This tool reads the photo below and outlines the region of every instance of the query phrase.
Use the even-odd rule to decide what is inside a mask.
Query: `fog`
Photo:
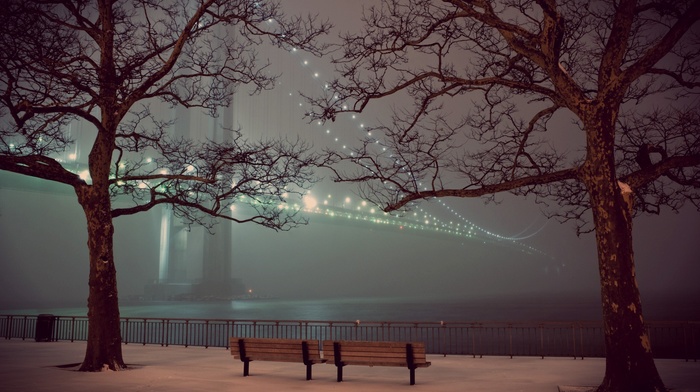
[[[593,234],[576,237],[572,226],[544,220],[530,202],[513,198],[496,205],[485,205],[480,201],[453,200],[449,202],[480,227],[506,234],[518,233],[535,222],[541,230],[526,241],[543,253],[527,254],[513,247],[488,244],[444,234],[432,234],[347,220],[310,215],[310,224],[285,232],[277,232],[250,224],[234,225],[232,232],[233,275],[258,295],[288,298],[380,297],[417,296],[450,298],[513,297],[534,293],[557,296],[569,293],[585,293],[594,297],[599,289]],[[0,173],[0,310],[56,306],[81,306],[86,303],[88,266],[84,217],[70,189],[6,173]],[[697,213],[688,208],[681,213],[639,218],[635,222],[635,250],[638,278],[644,299],[653,301],[670,296],[685,296],[691,305],[698,296],[697,279],[700,274],[700,246],[697,240],[700,224]],[[120,297],[127,299],[143,295],[145,285],[158,279],[158,214],[147,213],[115,219],[115,253]]]
[[[464,218],[484,229],[505,236],[524,236],[522,243],[537,250],[530,254],[517,247],[480,242],[458,237],[311,215],[309,224],[286,232],[277,232],[251,224],[233,225],[230,242],[232,257],[232,277],[238,279],[256,295],[284,298],[385,297],[411,296],[452,298],[518,297],[529,293],[557,297],[569,292],[595,297],[599,289],[595,242],[593,233],[577,237],[573,224],[546,220],[532,200],[502,195],[498,204],[486,204],[481,200],[444,199],[444,203]],[[41,306],[82,306],[86,303],[88,288],[88,261],[85,217],[71,188],[0,171],[0,311]],[[700,273],[700,214],[688,206],[679,215],[667,210],[659,216],[643,216],[635,220],[634,234],[637,271],[643,302],[672,297],[694,306],[700,293],[696,283]],[[321,137],[319,131],[301,120],[301,111],[279,110],[280,105],[296,106],[284,97],[300,83],[308,85],[312,71],[299,65],[305,57],[294,58],[277,53],[272,55],[273,64],[280,64],[287,76],[280,81],[283,89],[239,103],[234,116],[242,127],[255,129],[254,136],[265,137],[284,129],[310,139],[319,147],[334,145],[333,135]],[[159,210],[115,219],[115,254],[120,298],[125,299],[142,297],[146,285],[159,279]],[[295,11],[316,10],[323,16],[344,15],[332,21],[342,30],[352,29],[352,16],[359,16],[360,2],[296,1],[287,2]],[[341,187],[326,180],[312,189],[315,194],[357,198],[351,187]],[[456,220],[455,215],[437,202],[424,202],[419,207],[445,221]],[[191,280],[201,278],[201,260],[192,260],[184,273]],[[351,132],[343,132],[339,136],[349,141],[355,137]],[[256,120],[246,119],[245,114],[264,118]],[[200,229],[193,229],[200,236],[206,235]],[[276,118],[268,113],[284,113]],[[335,124],[334,132],[342,126]]]

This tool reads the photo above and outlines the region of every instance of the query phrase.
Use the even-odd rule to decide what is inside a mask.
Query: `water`
[[[237,300],[229,302],[199,303],[163,303],[144,305],[127,305],[122,307],[122,316],[127,317],[151,317],[155,314],[165,317],[216,318],[251,320],[277,320],[362,321],[486,321],[531,320],[596,319],[597,309],[590,306],[567,308],[544,304],[529,306],[525,304],[503,303],[496,301],[467,301],[409,298],[335,298],[333,299],[309,300],[266,299],[252,300]]]
[[[168,301],[153,302],[139,301],[121,301],[121,317],[144,318],[189,318],[255,320],[380,321],[455,321],[474,322],[497,321],[593,321],[601,319],[601,308],[598,299],[593,296],[569,295],[523,295],[515,297],[465,298],[421,298],[399,297],[363,298],[292,299],[254,299],[202,302]],[[693,298],[675,299],[653,299],[644,303],[644,312],[646,320],[700,320],[700,306],[698,300]],[[0,314],[36,314],[47,313],[65,316],[85,316],[86,307],[52,307],[14,310],[0,310]]]

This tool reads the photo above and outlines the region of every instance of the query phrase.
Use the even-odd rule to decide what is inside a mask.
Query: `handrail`
[[[228,348],[229,336],[249,337],[366,340],[421,341],[425,343],[427,353],[444,355],[503,356],[571,357],[575,359],[589,357],[605,357],[602,321],[540,322],[426,322],[278,320],[253,320],[174,318],[147,318],[127,317],[121,319],[122,343],[127,344],[153,344]],[[6,339],[38,339],[42,337],[52,341],[87,341],[88,318],[84,316],[24,315],[0,315],[0,335]],[[656,358],[676,358],[697,361],[700,356],[700,321],[652,321],[646,323]]]

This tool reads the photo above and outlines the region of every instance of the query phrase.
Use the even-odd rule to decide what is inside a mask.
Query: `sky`
[[[309,225],[280,233],[250,224],[234,226],[232,232],[233,274],[257,294],[281,297],[305,298],[387,296],[403,295],[473,297],[493,295],[516,296],[526,293],[543,293],[555,296],[563,292],[581,292],[596,296],[599,288],[594,234],[577,237],[572,224],[546,220],[534,201],[505,195],[498,198],[499,204],[486,204],[481,200],[448,199],[420,204],[419,209],[448,222],[466,220],[499,235],[528,237],[520,243],[538,250],[531,255],[511,246],[496,246],[447,235],[426,234],[403,229],[311,216]],[[0,310],[55,303],[85,304],[87,296],[87,259],[85,219],[71,188],[25,180],[7,172],[0,175]],[[389,105],[379,105],[356,119],[347,118],[330,125],[306,124],[302,117],[304,108],[297,89],[320,89],[331,68],[323,61],[300,53],[270,52],[271,59],[284,73],[276,90],[258,97],[237,99],[235,116],[250,136],[266,137],[278,134],[280,129],[312,139],[317,147],[331,146],[340,149],[344,143],[353,143],[363,124],[388,113]],[[677,214],[667,210],[660,216],[644,216],[635,220],[634,232],[637,273],[643,300],[665,296],[700,295],[696,282],[700,272],[700,214],[689,206]],[[158,213],[117,218],[115,222],[115,251],[120,295],[125,298],[143,294],[144,286],[158,278]],[[318,12],[322,18],[329,17],[341,32],[356,28],[362,2],[334,2],[315,0],[290,0],[283,3],[298,12]],[[359,203],[353,188],[326,180],[311,190],[320,201],[332,193],[334,202],[349,197]]]

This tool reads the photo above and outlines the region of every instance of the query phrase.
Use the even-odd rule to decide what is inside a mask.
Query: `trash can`
[[[55,316],[51,314],[38,314],[36,323],[35,340],[38,342],[47,342],[53,340],[53,332]]]

